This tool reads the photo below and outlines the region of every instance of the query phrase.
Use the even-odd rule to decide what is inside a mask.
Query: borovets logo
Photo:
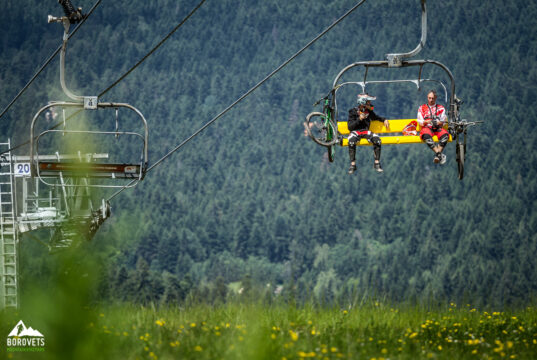
[[[14,351],[37,352],[44,351],[45,343],[45,339],[43,335],[38,331],[31,328],[32,327],[27,328],[24,323],[20,320],[7,337],[7,351]]]

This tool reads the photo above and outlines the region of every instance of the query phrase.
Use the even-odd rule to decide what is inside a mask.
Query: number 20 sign
[[[30,170],[30,163],[15,163],[15,167],[14,172],[15,176],[29,176],[31,175]]]

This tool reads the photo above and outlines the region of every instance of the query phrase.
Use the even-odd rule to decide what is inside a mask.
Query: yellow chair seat
[[[416,121],[416,119],[389,119],[390,126],[390,130],[387,130],[383,123],[378,121],[372,121],[370,127],[370,131],[379,134],[383,145],[407,144],[424,143],[418,135],[404,136],[401,131],[412,121]],[[349,134],[350,132],[347,126],[347,122],[338,122],[337,124],[339,133],[345,135]],[[359,145],[372,145],[365,139],[361,139]],[[343,138],[341,144],[343,146],[348,146],[348,142],[347,138]],[[421,128],[418,123],[416,131],[420,132]],[[438,137],[434,136],[434,141],[438,141]],[[452,139],[450,134],[449,140],[451,143]],[[447,123],[443,127],[447,129]]]

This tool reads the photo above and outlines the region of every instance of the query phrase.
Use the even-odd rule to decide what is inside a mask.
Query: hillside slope
[[[155,301],[180,280],[184,290],[214,289],[217,280],[227,284],[247,278],[259,285],[269,283],[297,286],[320,297],[349,294],[382,293],[396,299],[429,298],[497,304],[523,304],[532,300],[537,284],[535,272],[537,246],[535,125],[537,118],[533,104],[536,97],[537,5],[531,2],[430,2],[427,45],[417,58],[434,59],[448,66],[456,78],[457,95],[465,101],[462,112],[465,119],[486,121],[481,127],[470,129],[465,180],[458,181],[453,144],[447,145],[448,165],[435,167],[426,145],[384,146],[382,155],[385,172],[380,176],[372,172],[372,150],[364,147],[358,150],[359,172],[354,176],[347,176],[348,157],[346,148],[338,148],[335,163],[327,163],[324,150],[302,135],[302,122],[314,101],[328,92],[335,76],[346,65],[359,60],[383,60],[386,53],[409,51],[415,47],[420,36],[419,1],[369,1],[227,114],[149,174],[142,184],[113,200],[113,216],[83,250],[96,254],[108,267],[101,269],[109,294],[131,291],[117,288],[124,276],[134,285],[145,267],[151,280],[146,284]],[[208,1],[163,46],[101,100],[135,103],[150,121],[150,161],[156,161],[251,88],[356,3],[349,1],[225,1]],[[82,93],[99,93],[139,60],[194,8],[198,1],[104,2],[71,41],[68,54],[69,84]],[[2,109],[61,42],[61,27],[44,23],[47,13],[60,14],[57,4],[36,5],[36,1],[8,1],[0,17],[2,35],[0,67]],[[61,97],[58,78],[57,58],[2,119],[1,129],[18,143],[27,139],[31,116],[52,97]],[[371,89],[378,96],[375,112],[390,117],[412,117],[426,93],[407,86],[377,87]],[[369,79],[416,77],[416,71],[370,71]],[[27,276],[38,275],[55,260],[44,257],[24,267]],[[349,92],[342,102],[341,118],[353,104],[355,94]],[[24,244],[23,260],[41,252],[31,244]],[[87,10],[94,4],[87,0],[77,4]],[[442,76],[433,70],[427,76]]]

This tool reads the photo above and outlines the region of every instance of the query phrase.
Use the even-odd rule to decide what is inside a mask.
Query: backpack
[[[412,121],[404,127],[402,131],[402,134],[405,136],[418,135],[417,127],[417,123],[416,121]]]

